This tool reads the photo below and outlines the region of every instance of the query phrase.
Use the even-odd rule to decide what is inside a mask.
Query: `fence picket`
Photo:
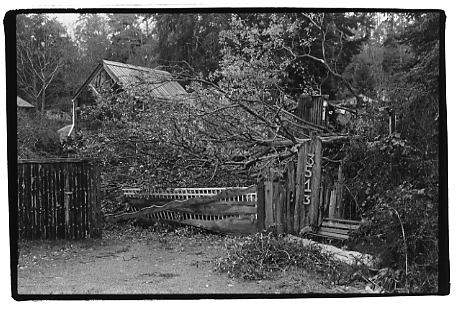
[[[84,238],[88,236],[92,237],[100,235],[100,223],[97,219],[100,211],[100,189],[99,185],[100,179],[100,172],[98,163],[92,163],[93,169],[88,169],[88,164],[94,160],[67,159],[49,159],[45,160],[18,160],[18,218],[18,235],[20,239],[31,239]],[[95,213],[96,224],[91,227],[87,223],[91,213]]]

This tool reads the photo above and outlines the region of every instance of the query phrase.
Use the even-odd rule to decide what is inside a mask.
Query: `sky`
[[[62,25],[66,27],[68,31],[72,38],[74,32],[73,30],[76,22],[80,14],[69,13],[67,14],[48,14],[51,18],[56,17],[56,18]]]

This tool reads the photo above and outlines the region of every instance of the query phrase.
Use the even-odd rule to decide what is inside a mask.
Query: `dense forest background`
[[[414,291],[436,290],[438,277],[438,245],[439,125],[441,101],[440,66],[442,19],[439,12],[388,13],[368,12],[310,13],[305,12],[282,13],[104,14],[81,14],[73,29],[67,29],[50,14],[16,15],[17,95],[36,105],[35,114],[18,112],[18,158],[69,156],[89,156],[102,158],[106,208],[112,210],[115,199],[109,200],[120,186],[238,186],[252,184],[262,177],[266,167],[282,170],[282,161],[293,154],[290,148],[265,145],[270,141],[295,143],[278,111],[293,111],[300,94],[323,95],[332,100],[366,96],[373,101],[357,100],[358,117],[339,133],[349,137],[349,142],[339,150],[331,150],[327,157],[342,164],[346,179],[346,187],[361,216],[369,222],[355,235],[356,245],[379,254],[383,263],[404,272],[406,284]],[[153,110],[131,114],[132,106],[112,103],[130,102],[134,93],[128,91],[114,98],[109,92],[99,99],[98,107],[84,113],[85,117],[103,119],[103,130],[96,134],[86,135],[62,145],[56,130],[71,123],[71,97],[102,59],[169,71],[192,94],[201,99],[194,106],[156,104]],[[394,110],[398,118],[396,133],[389,136],[384,111]],[[136,98],[147,95],[136,89]],[[56,119],[49,115],[64,115]]]

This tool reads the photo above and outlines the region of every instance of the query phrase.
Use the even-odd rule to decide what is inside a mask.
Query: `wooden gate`
[[[262,231],[274,225],[277,233],[286,233],[299,235],[301,230],[305,227],[311,227],[318,226],[320,195],[322,148],[321,140],[314,134],[312,139],[301,145],[298,152],[298,160],[296,166],[293,161],[288,164],[283,180],[279,182],[274,182],[266,181],[258,185],[258,227],[258,231]]]
[[[17,181],[18,203],[18,239],[75,239],[101,237],[100,184],[100,170],[98,161],[93,159],[72,159],[60,158],[58,159],[32,160],[18,160],[18,177]]]

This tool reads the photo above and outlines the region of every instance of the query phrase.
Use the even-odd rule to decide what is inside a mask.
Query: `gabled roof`
[[[149,68],[125,64],[106,60],[102,60],[85,82],[76,93],[72,99],[76,99],[81,93],[101,70],[105,70],[110,77],[117,83],[121,85],[135,82],[143,80],[148,81],[151,87],[152,96],[162,99],[170,99],[174,97],[187,94],[187,93],[180,84],[172,79],[172,75],[168,72]]]
[[[26,101],[18,96],[17,97],[17,107],[26,108],[34,108],[35,106]]]

